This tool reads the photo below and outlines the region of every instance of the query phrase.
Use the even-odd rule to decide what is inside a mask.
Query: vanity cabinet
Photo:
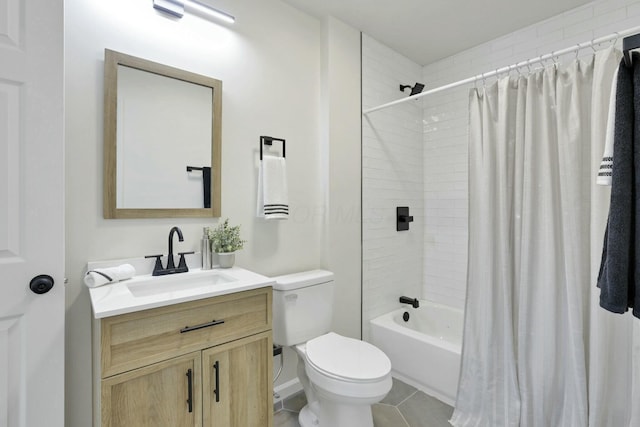
[[[273,406],[272,376],[271,287],[257,289],[99,319],[100,355],[100,410],[102,427],[160,426],[175,427],[271,427]]]

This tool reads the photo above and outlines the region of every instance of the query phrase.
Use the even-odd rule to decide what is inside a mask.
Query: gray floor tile
[[[301,391],[291,396],[284,400],[283,404],[283,408],[292,411],[298,412],[307,404],[306,397],[303,391]]]
[[[392,388],[385,398],[379,403],[381,403],[394,406],[398,405],[418,390],[414,387],[409,385],[395,378],[392,378],[393,383]]]
[[[382,404],[374,404],[372,408],[374,427],[409,427],[408,425],[396,407],[388,405]]]
[[[419,391],[397,407],[408,423],[410,427],[450,427],[448,421],[451,417],[453,411],[452,407],[420,391]]]
[[[274,414],[274,427],[300,427],[298,421],[298,412],[292,412],[285,410],[281,410]]]
[[[453,413],[453,408],[405,383],[394,378],[392,389],[382,402],[373,406],[372,410],[375,427],[450,427],[448,421]],[[274,413],[274,427],[300,427],[298,421],[298,412],[307,403],[303,391],[286,399],[282,404],[282,408]]]

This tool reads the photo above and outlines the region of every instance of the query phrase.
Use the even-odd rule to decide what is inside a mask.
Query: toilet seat
[[[391,369],[391,363],[389,359],[381,350],[369,343],[330,332],[319,337],[313,339],[306,343],[306,359],[308,366],[318,373],[335,380],[352,383],[370,383],[382,381],[389,376]]]

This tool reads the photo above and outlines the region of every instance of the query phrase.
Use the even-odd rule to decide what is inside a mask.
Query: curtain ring
[[[519,65],[517,64],[515,64],[514,69],[516,72],[518,78],[522,77],[521,71]]]
[[[579,42],[576,46],[575,53],[575,60],[577,60],[579,56],[580,51],[581,47]]]
[[[615,46],[617,44],[619,37],[619,32],[614,32],[614,33],[616,36],[614,40],[613,41],[612,46]]]
[[[557,71],[559,68],[559,58],[558,56],[554,56],[555,52],[556,51],[552,51],[551,53],[551,57],[553,64],[554,67]]]
[[[548,65],[546,61],[552,58],[548,57],[548,54],[546,54],[540,56],[540,61],[543,67],[543,69],[546,69]],[[550,65],[553,65],[553,61],[552,60]]]
[[[543,69],[544,67],[545,69],[546,65],[543,58],[544,54],[541,54],[538,59],[538,61],[542,66]]]
[[[595,46],[594,40],[596,39],[592,39],[590,43],[590,46],[593,51],[593,53],[597,53],[597,51],[594,46]]]
[[[481,78],[483,82],[483,88],[487,89],[486,88],[486,82],[485,77],[483,72],[481,75]]]

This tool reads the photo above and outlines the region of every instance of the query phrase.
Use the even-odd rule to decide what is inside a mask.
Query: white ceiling
[[[329,0],[283,0],[287,3],[310,14],[321,18],[328,15],[335,17],[399,52],[421,65],[425,65],[553,16],[591,1],[586,0]]]

